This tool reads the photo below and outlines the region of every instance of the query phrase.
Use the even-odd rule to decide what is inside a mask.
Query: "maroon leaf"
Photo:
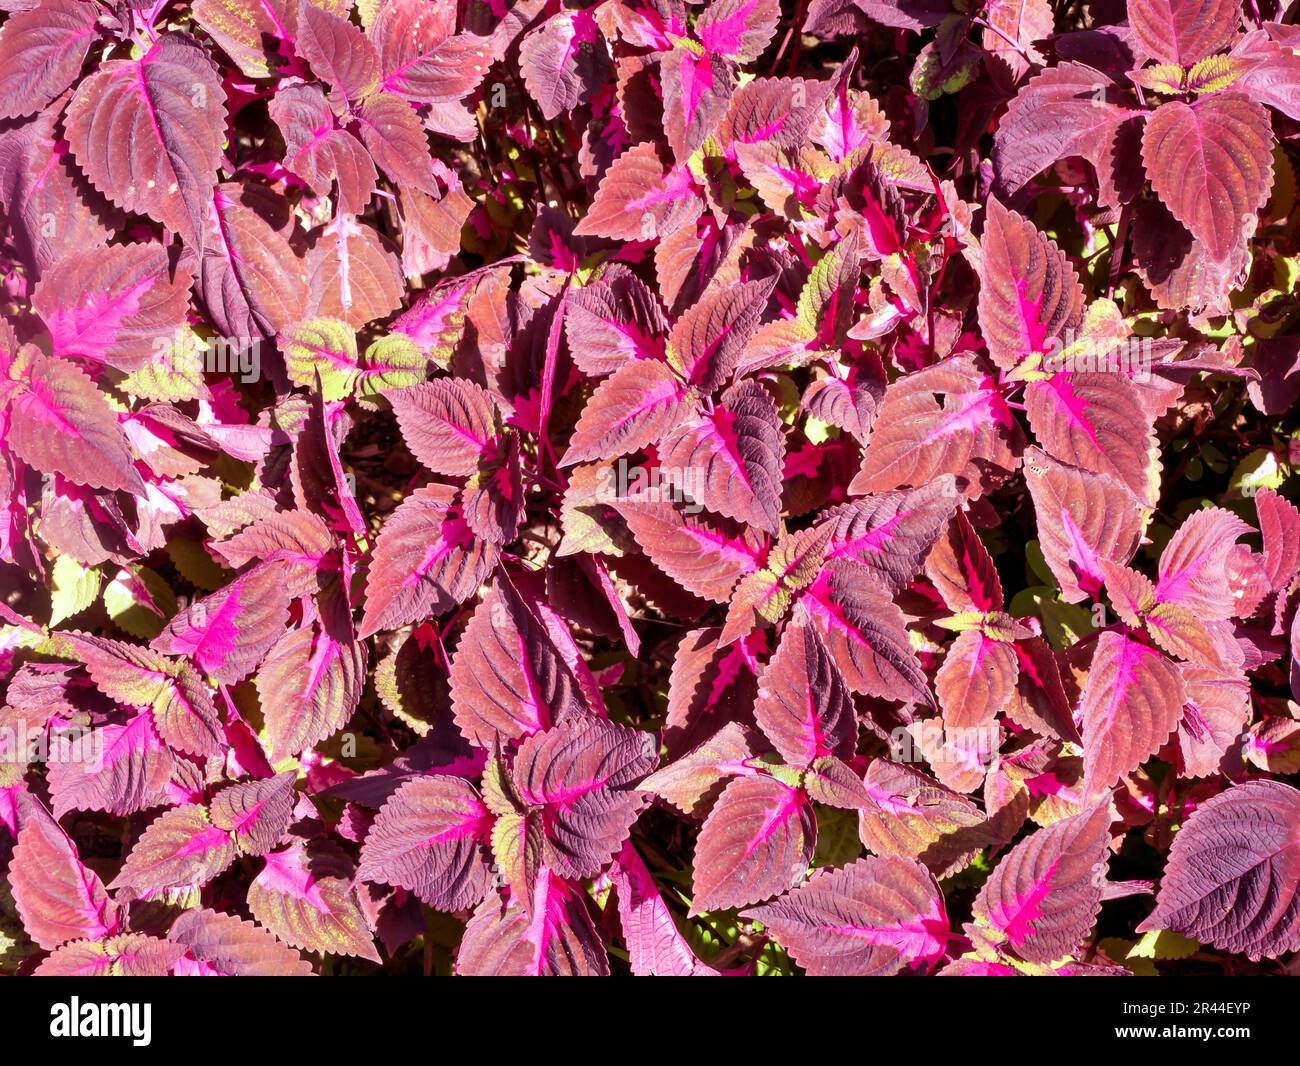
[[[568,721],[523,740],[512,771],[523,803],[544,807],[543,821],[549,865],[565,877],[582,878],[595,876],[619,850],[646,799],[633,787],[654,768],[659,754],[655,735],[591,718]]]
[[[498,431],[496,412],[491,397],[474,382],[462,379],[439,379],[388,394],[405,441],[417,459],[435,473],[451,476],[464,476],[474,473]]]
[[[1143,135],[1142,156],[1153,189],[1175,217],[1199,240],[1215,260],[1225,260],[1256,227],[1256,212],[1267,200],[1272,184],[1272,130],[1264,107],[1239,92],[1226,92],[1206,97],[1191,105],[1176,100],[1164,103],[1148,118]]]
[[[812,859],[817,825],[812,808],[802,792],[767,776],[748,776],[736,779],[726,787],[700,832],[696,845],[691,914],[744,906],[781,894],[805,875]]]
[[[476,609],[457,646],[451,668],[452,711],[457,725],[471,742],[487,747],[499,739],[528,735],[589,712],[588,705],[577,680],[546,628],[507,579],[499,577]]]
[[[908,639],[901,612],[881,586],[865,572],[843,562],[831,563],[800,600],[823,636],[831,656],[851,690],[870,696],[935,705],[923,672]]]
[[[981,241],[981,283],[979,293],[979,321],[991,358],[1001,369],[1010,370],[1031,355],[1050,353],[1054,341],[1073,341],[1071,332],[1081,324],[1084,295],[1076,273],[1061,249],[1029,222],[992,199],[988,202],[986,226]]]
[[[543,117],[549,121],[581,104],[608,77],[609,57],[595,18],[590,10],[571,11],[562,9],[524,37],[520,46],[519,65],[526,87],[540,106]]]
[[[1103,803],[1091,810],[1039,830],[1020,842],[1003,858],[978,895],[973,911],[979,931],[1029,962],[1048,963],[1075,953],[1095,922],[1100,909],[1108,855],[1110,816],[1108,805]]]
[[[122,926],[118,908],[109,898],[99,877],[81,863],[75,845],[46,809],[36,800],[28,798],[25,805],[22,828],[8,866],[7,878],[26,934],[43,949],[50,950],[67,941],[83,938],[98,939],[115,934]]]
[[[695,405],[684,384],[676,378],[667,364],[651,359],[637,359],[622,366],[600,384],[582,412],[562,462],[566,466],[590,460],[610,458],[636,451],[659,440],[694,413]]]
[[[745,345],[754,332],[774,286],[774,279],[763,281],[750,281],[738,285],[712,288],[678,318],[668,338],[667,360],[687,381],[705,391],[713,391],[726,382],[737,365]]]
[[[472,596],[496,563],[496,548],[474,536],[454,502],[457,493],[453,487],[434,483],[417,490],[387,519],[377,542],[367,581],[367,600],[358,635],[364,638],[382,629],[392,629],[446,612]]]
[[[1103,562],[1123,563],[1133,555],[1141,535],[1141,524],[1136,502],[1121,482],[1104,473],[1094,473],[1062,463],[1036,449],[1029,449],[1024,457],[1026,478],[1037,517],[1040,544],[1046,561],[1060,585],[1065,602],[1076,602],[1098,593],[1104,581]]]
[[[1237,31],[1241,15],[1239,0],[1128,0],[1127,6],[1129,23],[1136,42],[1149,57],[1160,63],[1168,63],[1186,67],[1226,46]]]
[[[1140,187],[1142,175],[1131,152],[1140,134],[1142,112],[1131,97],[1108,76],[1083,63],[1065,62],[1045,69],[1030,80],[1011,102],[995,133],[992,158],[999,184],[1009,195],[1056,161],[1077,154],[1092,163],[1099,177],[1101,203],[1111,207],[1132,200]]]
[[[186,956],[176,964],[176,972],[199,975],[263,976],[312,976],[312,966],[296,952],[282,944],[274,935],[252,923],[233,916],[202,908],[186,911],[174,922],[167,939],[186,948]]]
[[[1239,784],[1214,797],[1194,811],[1174,840],[1153,913],[1137,929],[1172,929],[1230,952],[1246,954],[1252,960],[1283,955],[1300,947],[1300,792],[1283,782],[1259,780]]]
[[[138,59],[111,60],[80,84],[66,114],[66,131],[73,155],[95,187],[121,208],[156,219],[202,246],[225,133],[225,94],[215,66],[196,40],[180,34],[164,34]]]
[[[1176,666],[1158,652],[1118,632],[1103,632],[1098,639],[1080,702],[1085,748],[1085,791],[1088,796],[1098,796],[1162,748],[1180,720],[1187,693]]]
[[[127,440],[112,409],[86,374],[66,360],[37,355],[24,388],[11,400],[6,441],[16,455],[40,471],[61,475],[74,483],[99,488],[127,491],[144,496],[144,485],[135,469]]]
[[[661,469],[670,482],[711,511],[775,534],[779,523],[784,450],[784,438],[777,409],[767,389],[755,381],[741,381],[727,390],[717,408],[666,433],[659,447]]]
[[[815,628],[808,624],[792,624],[787,626],[775,653],[758,680],[758,695],[754,707],[754,715],[760,727],[790,766],[804,768],[826,754],[851,759],[856,747],[857,721],[851,697]]]
[[[319,195],[326,196],[331,193],[331,183],[336,183],[339,208],[349,214],[357,214],[364,210],[374,191],[377,173],[370,154],[351,132],[337,128],[323,92],[316,84],[281,85],[269,105],[270,113],[285,141],[285,167],[304,181]]]
[[[835,518],[836,522],[827,555],[828,559],[848,559],[868,567],[883,586],[895,593],[905,587],[920,569],[941,531],[945,529],[960,500],[953,477],[940,477],[923,487],[909,491],[880,493],[833,509],[826,514]]]
[[[0,118],[13,118],[34,113],[42,109],[57,97],[74,81],[96,36],[98,12],[94,5],[73,0],[46,0],[32,9],[12,13],[0,31]]]
[[[610,500],[626,522],[638,545],[665,574],[695,594],[717,602],[726,602],[738,578],[758,570],[759,549],[754,537],[732,523],[689,514],[667,502],[644,496]]]
[[[662,359],[664,340],[668,327],[662,310],[654,293],[635,275],[623,274],[585,287],[570,294],[565,310],[565,328],[570,351],[576,364],[587,374],[597,376],[614,372],[632,359]]]
[[[456,911],[475,906],[489,889],[490,875],[480,846],[490,824],[490,816],[474,789],[462,779],[438,775],[418,778],[405,784],[387,800],[365,839],[357,879],[392,884],[415,893],[422,900],[439,910]]]
[[[610,869],[609,875],[615,889],[619,919],[632,973],[637,976],[718,976],[717,972],[701,962],[674,923],[674,919],[643,861],[630,842],[625,844]]]
[[[380,75],[379,57],[371,41],[346,18],[325,10],[306,0],[299,0],[297,12],[297,36],[294,45],[317,77],[331,85],[336,99],[355,103],[370,94],[378,86]]]
[[[69,257],[46,272],[33,297],[33,304],[49,329],[55,356],[76,356],[107,364],[125,372],[136,370],[157,356],[161,345],[171,342],[184,319],[189,297],[190,274],[171,270],[166,250],[156,245],[127,245],[108,248],[92,258]]]
[[[808,882],[770,904],[748,910],[743,916],[762,922],[805,970],[812,976],[885,976],[914,964],[928,969],[943,957],[950,934],[942,895],[931,873],[912,861],[896,857],[867,857],[839,870],[819,869]]]

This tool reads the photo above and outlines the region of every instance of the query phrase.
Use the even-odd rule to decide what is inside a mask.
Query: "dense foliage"
[[[1296,972],[1300,941],[1300,514],[1297,497],[1300,32],[1271,0],[356,0],[0,0],[0,302],[0,969],[17,973],[1068,974]]]

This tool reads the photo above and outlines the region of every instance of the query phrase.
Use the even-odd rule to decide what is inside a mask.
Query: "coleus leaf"
[[[169,660],[148,648],[88,635],[68,634],[62,638],[70,641],[75,655],[85,665],[95,686],[118,703],[151,709],[158,733],[165,742],[181,751],[198,756],[216,755],[221,751],[224,741],[220,723],[210,690],[188,664]]]
[[[718,602],[726,602],[738,578],[758,570],[760,554],[756,538],[732,522],[692,514],[682,508],[648,494],[614,499],[609,502],[625,520],[638,545],[665,574],[696,595]]]
[[[172,340],[184,319],[191,278],[186,270],[172,270],[166,250],[159,245],[127,245],[107,248],[93,258],[67,257],[45,273],[32,301],[51,334],[53,355],[81,357],[128,372],[138,369],[156,355],[160,346]]]
[[[431,906],[449,912],[475,906],[489,890],[490,876],[481,845],[490,827],[491,817],[473,787],[461,778],[436,775],[410,780],[388,799],[367,835],[356,878],[398,886],[414,893]]]
[[[101,726],[67,757],[51,763],[47,774],[56,818],[71,810],[100,810],[119,815],[134,813],[167,802],[170,798],[168,788],[178,761],[157,734],[151,714],[142,711],[122,724],[115,722]]]
[[[614,372],[632,359],[663,359],[664,336],[668,331],[668,325],[656,295],[635,275],[621,274],[572,292],[565,306],[565,328],[570,352],[576,364],[587,374],[597,376]]]
[[[540,107],[543,117],[549,121],[581,104],[607,78],[609,59],[604,40],[592,11],[588,9],[574,11],[562,9],[521,40],[518,64],[526,86]]]
[[[266,855],[264,867],[248,887],[248,905],[254,918],[288,945],[310,951],[361,957],[377,963],[381,961],[352,884],[353,865],[342,851],[324,841],[306,841]]]
[[[1271,489],[1262,489],[1256,496],[1256,507],[1263,543],[1263,556],[1269,587],[1275,591],[1288,587],[1300,566],[1300,510]]]
[[[1226,46],[1238,30],[1241,14],[1239,0],[1128,0],[1127,8],[1129,24],[1136,43],[1151,58],[1158,62],[1187,67]]]
[[[470,598],[494,567],[497,555],[495,548],[474,535],[455,502],[457,492],[455,487],[434,483],[414,491],[390,517],[379,536],[367,580],[367,599],[358,635],[364,638],[382,629],[391,629],[449,611],[452,607]]]
[[[657,739],[651,734],[591,718],[570,720],[524,739],[516,756],[513,773],[521,800],[531,806],[545,807],[543,820],[549,866],[565,877],[580,878],[595,876],[621,848],[646,799],[633,787],[656,766],[658,751]]]
[[[315,233],[309,244],[307,262],[310,299],[308,314],[343,319],[356,330],[389,314],[401,305],[403,288],[399,261],[373,228],[344,215],[339,217]]]
[[[641,782],[641,790],[659,795],[684,813],[702,817],[710,800],[716,798],[719,784],[730,777],[756,772],[747,762],[755,752],[754,735],[739,722],[732,722],[725,725],[710,738],[688,753],[676,759]]]
[[[1092,163],[1099,177],[1101,203],[1111,207],[1132,200],[1140,189],[1143,174],[1134,161],[1132,147],[1141,135],[1142,112],[1133,99],[1106,74],[1082,62],[1065,62],[1048,67],[1029,80],[1009,105],[994,136],[992,159],[998,184],[1007,194],[1013,193],[1059,159],[1077,155]]]
[[[98,12],[94,5],[73,0],[50,0],[32,8],[12,13],[0,31],[0,108],[0,118],[14,118],[35,113],[45,107],[73,83],[96,36]]]
[[[492,40],[469,33],[454,34],[456,23],[449,9],[433,10],[420,0],[388,0],[379,10],[370,32],[381,61],[382,89],[414,102],[438,105],[457,101],[469,94],[481,81],[492,59]]]
[[[164,890],[206,884],[230,866],[237,856],[235,840],[230,832],[214,824],[207,810],[199,804],[187,804],[166,810],[142,832],[110,887],[130,897],[143,898],[158,894]]]
[[[1095,473],[1105,473],[1120,480],[1139,500],[1146,499],[1149,427],[1153,419],[1144,411],[1133,383],[1118,373],[1092,372],[1059,372],[1044,380],[1030,382],[1025,389],[1025,404],[1029,422],[1044,451],[1061,461]]]
[[[1236,785],[1198,806],[1175,837],[1154,910],[1137,930],[1170,929],[1256,960],[1294,951],[1300,941],[1300,792],[1281,781],[1257,780]]]
[[[1187,699],[1177,730],[1177,740],[1183,771],[1188,777],[1207,777],[1219,772],[1230,749],[1239,745],[1251,714],[1250,687],[1241,673],[1192,663],[1183,663],[1179,665],[1187,692]]]
[[[713,286],[678,318],[669,334],[666,353],[669,364],[691,384],[710,393],[726,382],[738,364],[745,345],[754,332],[775,284],[775,278],[725,286]]]
[[[1193,611],[1202,618],[1212,620],[1228,618],[1237,612],[1238,605],[1231,582],[1224,580],[1229,558],[1241,536],[1252,531],[1250,526],[1235,515],[1221,508],[1206,508],[1192,513],[1179,528],[1161,553],[1155,595],[1156,602],[1177,604]]]
[[[474,473],[499,430],[496,410],[490,395],[474,382],[457,378],[442,378],[388,394],[405,441],[417,459],[435,473],[450,476],[466,476]]]
[[[1074,270],[1062,250],[1024,218],[1002,206],[997,199],[990,199],[981,244],[979,306],[979,322],[992,360],[1002,369],[1009,370],[1031,355],[1048,353],[1052,344],[1080,325],[1085,294]]]
[[[175,965],[177,974],[249,976],[312,976],[311,964],[265,929],[235,916],[200,908],[183,912],[172,925],[167,935],[169,940],[184,947],[187,954]]]
[[[1256,212],[1267,200],[1272,184],[1272,131],[1265,108],[1242,93],[1228,92],[1205,97],[1190,105],[1176,100],[1163,103],[1148,119],[1143,132],[1142,157],[1154,190],[1176,219],[1183,224],[1215,260],[1225,260],[1256,227]]]
[[[723,117],[735,86],[735,67],[720,54],[699,51],[679,44],[660,58],[660,72],[662,84],[665,133],[678,163],[685,163],[705,142]]]
[[[653,359],[637,359],[623,365],[599,384],[582,412],[562,462],[566,466],[596,459],[610,458],[636,451],[660,439],[694,414],[696,405],[683,383],[667,364]]]
[[[269,110],[285,141],[285,167],[304,181],[320,196],[329,196],[333,182],[341,211],[351,214],[361,213],[374,193],[377,174],[370,152],[351,132],[337,127],[321,87],[311,84],[280,85],[269,104]]]
[[[289,597],[279,570],[275,566],[254,568],[219,590],[184,609],[172,619],[150,646],[155,650],[168,654],[189,656],[195,664],[223,684],[235,684],[256,668],[284,631],[288,616]]]
[[[239,854],[254,856],[264,855],[278,845],[290,822],[295,798],[294,787],[297,771],[290,770],[270,778],[231,785],[217,793],[208,810],[213,825],[229,833]]]
[[[76,484],[145,495],[144,485],[133,464],[133,456],[116,415],[88,376],[69,361],[37,354],[34,358],[29,376],[9,404],[6,442],[17,456],[44,473],[61,475]]]
[[[1112,817],[1106,803],[1037,831],[1019,843],[1003,858],[978,895],[973,908],[976,935],[1008,949],[1027,962],[1048,963],[1074,954],[1094,924],[1101,906]]]
[[[958,510],[935,542],[925,562],[925,571],[948,607],[955,612],[969,611],[988,612],[1001,610],[1004,602],[1000,579],[990,554],[964,511]]]
[[[804,622],[787,626],[772,658],[758,678],[758,692],[753,712],[758,724],[789,766],[805,768],[824,755],[852,758],[857,742],[857,720],[851,697],[820,636],[811,624]]]
[[[744,912],[744,916],[762,922],[811,976],[885,976],[908,966],[931,967],[944,955],[950,934],[941,892],[932,874],[919,864],[899,857],[867,857],[841,869],[819,869],[807,882],[776,901]]]
[[[643,860],[629,841],[623,847],[610,868],[609,875],[614,887],[620,923],[632,973],[637,976],[718,976],[717,972],[701,962],[675,924],[674,919]]]
[[[589,915],[583,893],[549,871],[542,871],[530,902],[514,901],[504,910],[495,895],[484,901],[467,924],[456,961],[456,973],[468,976],[608,976],[609,970],[608,956]]]
[[[57,135],[58,108],[56,103],[29,121],[0,133],[0,202],[6,213],[10,241],[19,260],[38,278],[43,270],[75,252],[84,253],[107,244],[109,232],[101,218],[105,204],[74,164],[66,142]]]
[[[94,186],[122,209],[157,219],[201,248],[204,244],[210,201],[221,157],[226,123],[225,95],[217,69],[199,42],[184,34],[162,34],[139,59],[111,60],[80,84],[67,110],[66,125],[68,140],[76,160]]]
[[[1245,63],[1247,69],[1241,70],[1233,84],[1234,88],[1294,119],[1300,116],[1300,95],[1296,92],[1297,75],[1300,71],[1300,61],[1293,50],[1279,41],[1273,41],[1265,30],[1246,33],[1233,47],[1229,60]]]
[[[273,762],[308,749],[346,726],[360,700],[366,675],[367,647],[355,639],[350,624],[307,624],[286,631],[270,649],[255,678],[268,734],[267,753]]]
[[[606,171],[600,182],[590,209],[574,230],[575,236],[600,236],[618,240],[652,240],[675,232],[696,217],[698,206],[693,197],[683,195],[690,187],[690,176],[673,171],[666,175],[653,143],[643,141],[622,153]]]
[[[720,641],[724,646],[750,633],[757,627],[775,624],[788,610],[795,594],[812,583],[820,571],[831,531],[828,522],[792,533],[784,532],[769,550],[764,565],[741,578],[732,593]]]
[[[379,55],[370,40],[346,18],[324,10],[305,0],[299,0],[297,12],[297,34],[295,48],[311,67],[313,73],[332,87],[334,99],[340,102],[356,103],[370,94],[379,85],[380,73]]]
[[[1093,472],[1063,463],[1033,447],[1025,453],[1025,474],[1037,517],[1040,545],[1045,559],[1060,586],[1063,600],[1073,603],[1096,594],[1105,581],[1103,562],[1126,563],[1136,550],[1142,529],[1137,504],[1121,481],[1105,473]]]
[[[918,769],[883,759],[873,759],[863,780],[869,801],[859,812],[859,835],[864,845],[876,855],[911,858],[923,864],[938,877],[949,876],[968,865],[977,853],[994,840],[994,831],[973,801],[945,787]]]
[[[812,859],[816,833],[816,822],[811,805],[801,791],[765,775],[739,777],[728,784],[703,826],[696,843],[691,914],[734,907],[741,907],[781,894],[805,875]]]
[[[720,405],[666,433],[659,446],[660,465],[670,482],[713,512],[774,534],[778,528],[785,441],[775,403],[767,389],[754,380],[738,382],[723,394]]]
[[[1177,726],[1187,696],[1178,668],[1162,654],[1122,633],[1107,631],[1099,635],[1080,702],[1086,766],[1085,792],[1091,797],[1102,793],[1160,749]]]
[[[362,141],[376,163],[397,186],[404,188],[409,187],[432,195],[437,193],[433,172],[433,163],[424,129],[412,107],[400,97],[391,93],[379,92],[367,97],[354,113]]]
[[[68,941],[86,938],[96,940],[111,936],[124,927],[118,907],[109,897],[99,877],[81,863],[75,844],[38,800],[29,797],[23,803],[23,822],[8,867],[7,878],[24,929],[35,943],[46,950],[51,950]]]
[[[185,947],[142,933],[125,933],[101,940],[72,942],[59,947],[32,972],[37,976],[81,977],[110,976],[162,977],[170,975],[175,965],[185,953]]]
[[[949,647],[943,663],[935,678],[935,688],[942,710],[946,730],[976,730],[990,727],[1011,698],[1019,676],[1019,663],[1013,645],[990,638],[978,629],[960,632]]]
[[[990,455],[996,440],[1011,427],[1012,418],[1001,395],[992,386],[992,382],[966,358],[955,357],[896,381],[887,388],[876,426],[868,442],[862,468],[848,487],[851,494],[887,491],[906,485],[921,486],[945,474],[965,474],[973,457]]]
[[[861,500],[839,506],[826,513],[835,519],[834,531],[826,554],[828,559],[846,559],[869,568],[883,586],[893,593],[900,591],[915,577],[940,534],[947,526],[960,500],[954,477],[944,476],[914,490],[873,494]]]
[[[800,600],[825,640],[829,653],[851,690],[870,696],[935,705],[923,672],[908,639],[901,610],[892,601],[885,589],[864,571],[840,560],[827,566]]]
[[[284,208],[282,203],[258,194],[255,187],[224,183],[216,189],[211,201],[209,240],[200,259],[196,286],[211,319],[225,335],[245,345],[273,335],[306,315],[309,304],[307,266],[269,219]]]
[[[470,741],[488,748],[498,737],[507,739],[532,734],[556,724],[588,714],[590,709],[579,683],[547,629],[507,578],[499,576],[474,612],[457,646],[450,672],[453,715],[458,726]]]
[[[775,0],[712,0],[700,14],[695,23],[694,32],[706,52],[722,55],[743,64],[756,61],[772,39],[779,19],[779,6]]]

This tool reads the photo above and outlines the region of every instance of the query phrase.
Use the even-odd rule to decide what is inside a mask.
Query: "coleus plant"
[[[1300,512],[1296,507],[1296,134],[1300,36],[1276,0],[1138,0],[1114,6],[948,0],[461,0],[0,0],[0,299],[0,968],[38,974],[1071,974],[1295,972],[1300,942]]]

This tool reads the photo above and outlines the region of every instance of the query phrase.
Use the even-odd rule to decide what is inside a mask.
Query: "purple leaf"
[[[805,970],[812,976],[881,976],[893,974],[907,965],[929,969],[944,955],[950,935],[943,897],[932,874],[914,862],[898,857],[867,857],[839,870],[820,869],[803,885],[770,904],[748,910],[743,916],[762,922]]]

